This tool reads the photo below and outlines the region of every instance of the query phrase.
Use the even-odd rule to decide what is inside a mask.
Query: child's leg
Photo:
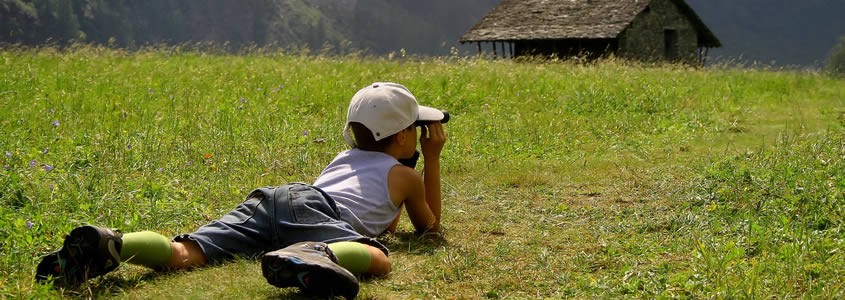
[[[145,266],[151,268],[159,268],[167,263],[172,253],[171,241],[167,238],[157,233],[148,231],[128,233],[123,235],[123,245],[120,252],[121,260],[128,263]]]
[[[87,225],[75,228],[66,237],[61,248],[57,251],[43,257],[36,269],[36,280],[40,282],[46,281],[52,278],[57,285],[78,285],[91,278],[104,275],[116,269],[121,261],[141,265],[160,270],[180,269],[205,265],[207,261],[205,254],[196,242],[189,240],[172,242],[167,238],[157,233],[148,231],[123,234],[115,230]]]
[[[201,266],[206,264],[206,258],[203,252],[196,242],[189,240],[176,242],[172,242],[166,237],[157,233],[149,231],[128,233],[123,236],[123,246],[120,253],[121,259],[125,262],[144,266],[155,269],[163,269],[170,270]]]
[[[207,264],[207,259],[204,253],[197,243],[191,240],[186,240],[184,241],[172,242],[173,253],[170,258],[166,267],[169,269],[181,269],[202,266]]]
[[[327,245],[333,254],[337,257],[339,265],[356,274],[367,274],[377,276],[382,276],[388,274],[391,270],[391,262],[388,256],[381,250],[375,247],[361,243],[355,242],[338,242]]]

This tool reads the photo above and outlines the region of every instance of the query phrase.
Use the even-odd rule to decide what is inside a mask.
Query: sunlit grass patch
[[[703,282],[693,290],[703,294],[719,293],[726,296],[759,297],[774,294],[790,294],[824,298],[840,298],[844,291],[836,278],[842,278],[845,267],[845,259],[840,252],[843,247],[843,202],[845,198],[845,146],[841,130],[799,141],[795,136],[784,136],[774,148],[740,154],[716,162],[702,174],[693,203],[696,213],[707,217],[705,230],[697,233],[692,240],[695,251],[693,273]]]

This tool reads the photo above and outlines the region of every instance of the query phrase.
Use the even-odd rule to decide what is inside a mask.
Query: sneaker
[[[62,247],[57,251],[45,256],[37,266],[35,279],[39,282],[44,282],[52,279],[55,284],[62,286],[73,286],[78,285],[92,278],[106,274],[116,269],[120,262],[120,252],[122,245],[122,234],[118,231],[86,225],[74,229],[66,236]]]
[[[280,288],[297,287],[304,293],[323,297],[341,296],[347,299],[355,298],[359,289],[358,279],[350,272],[337,264],[337,259],[325,243],[313,242],[302,242],[282,249],[267,253],[262,257],[262,273],[270,284]]]

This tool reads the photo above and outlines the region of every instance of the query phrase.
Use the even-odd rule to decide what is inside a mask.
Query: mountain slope
[[[711,57],[720,60],[736,60],[777,65],[789,65],[818,66],[824,63],[834,45],[840,36],[845,35],[845,0],[805,0],[801,1],[781,0],[686,0],[720,39],[724,46],[711,52]]]
[[[234,50],[244,46],[257,45],[276,45],[286,48],[305,48],[333,53],[362,50],[377,55],[404,49],[407,53],[422,55],[449,55],[453,46],[458,46],[458,39],[501,1],[495,0],[246,0],[239,1],[219,0],[193,1],[165,0],[136,1],[111,0],[0,0],[0,43],[39,45],[44,43],[61,44],[78,41],[130,48],[153,44],[179,44],[211,41]],[[686,0],[723,43],[724,47],[711,50],[711,61],[720,61],[818,67],[824,63],[840,36],[845,36],[845,0]],[[474,54],[473,45],[465,45],[462,54]],[[557,0],[562,1],[588,1],[584,0]]]

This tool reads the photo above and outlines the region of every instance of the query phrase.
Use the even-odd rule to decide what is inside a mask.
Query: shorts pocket
[[[332,211],[327,202],[319,192],[310,188],[305,189],[294,187],[289,192],[291,211],[294,222],[301,224],[319,224],[335,220],[327,214]]]

